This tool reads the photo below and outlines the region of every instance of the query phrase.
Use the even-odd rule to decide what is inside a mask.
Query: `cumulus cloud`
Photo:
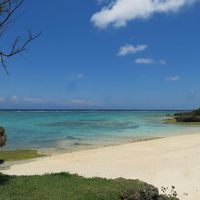
[[[126,26],[128,21],[138,19],[147,19],[151,16],[156,13],[161,13],[176,12],[178,11],[185,6],[189,6],[194,3],[200,1],[198,0],[114,0],[106,6],[105,6],[98,12],[94,14],[91,18],[91,22],[96,26],[100,28],[105,28],[109,25],[111,24],[115,27],[119,27]]]
[[[171,81],[176,81],[180,80],[180,76],[169,76],[171,77],[167,77],[166,80]]]
[[[143,51],[149,46],[145,45],[140,45],[134,46],[130,44],[126,44],[125,46],[120,47],[118,54],[118,56],[124,56],[131,53],[136,53],[140,51]]]
[[[135,61],[136,64],[162,64],[162,65],[166,64],[166,61],[164,60],[159,60],[157,61],[151,58],[137,58]]]

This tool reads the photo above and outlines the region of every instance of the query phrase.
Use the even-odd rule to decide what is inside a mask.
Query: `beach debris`
[[[175,186],[171,186],[171,188],[165,187],[161,187],[161,190],[165,196],[176,199],[177,195],[177,193],[175,189]],[[168,192],[166,191],[170,190],[170,191],[169,195]]]

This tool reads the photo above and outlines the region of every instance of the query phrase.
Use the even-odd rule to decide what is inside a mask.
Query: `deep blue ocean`
[[[174,135],[183,134],[200,131],[200,127],[191,126],[169,125],[163,123],[162,121],[166,114],[172,114],[175,112],[165,111],[64,111],[37,111],[33,112],[25,111],[0,111],[0,126],[3,126],[6,130],[8,138],[7,144],[4,149],[31,148],[43,150],[71,151],[83,148],[92,148],[99,146],[125,143],[140,139],[144,139]]]

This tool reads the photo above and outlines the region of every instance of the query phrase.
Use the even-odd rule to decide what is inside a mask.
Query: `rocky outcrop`
[[[0,127],[0,147],[7,145],[6,144],[7,137],[5,133],[5,129],[2,127]]]
[[[190,112],[177,113],[174,115],[177,122],[200,122],[200,109],[196,109],[198,110],[192,110],[194,111]]]
[[[190,112],[187,112],[175,113],[174,116],[181,117],[194,116],[200,116],[200,108],[195,110],[194,110]]]
[[[179,117],[175,117],[176,121],[179,122],[200,122],[200,116],[183,116]]]

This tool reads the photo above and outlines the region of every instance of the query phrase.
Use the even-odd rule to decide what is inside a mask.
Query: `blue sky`
[[[8,33],[1,40],[1,46],[5,47],[14,38],[18,35],[26,35],[26,31],[30,28],[35,32],[42,31],[42,35],[32,43],[24,54],[6,61],[11,75],[7,76],[0,68],[0,108],[63,108],[67,109],[86,108],[114,108],[137,109],[191,109],[200,106],[200,27],[199,23],[200,17],[200,0],[169,0],[165,1],[137,0],[114,0],[111,5],[110,0],[91,0],[87,1],[77,0],[58,0],[55,5],[55,1],[31,1],[27,0],[19,12],[21,16],[15,24],[9,28]]]

